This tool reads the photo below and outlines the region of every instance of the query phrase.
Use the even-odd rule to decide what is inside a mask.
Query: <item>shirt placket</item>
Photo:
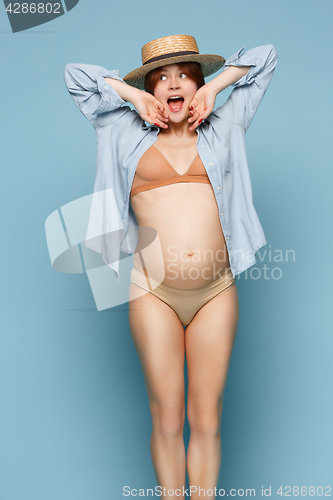
[[[198,152],[205,166],[209,166],[206,169],[211,182],[219,211],[219,216],[222,229],[226,242],[228,251],[230,256],[231,245],[230,242],[230,236],[228,228],[228,223],[225,211],[224,201],[222,195],[222,186],[219,180],[218,175],[216,161],[213,156],[209,154],[209,148],[202,134],[201,135],[199,131],[198,146]]]

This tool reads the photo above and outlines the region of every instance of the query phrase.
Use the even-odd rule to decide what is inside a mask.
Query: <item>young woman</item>
[[[224,393],[231,354],[237,330],[239,309],[235,276],[256,263],[255,252],[267,242],[252,202],[251,183],[247,164],[244,137],[270,81],[277,61],[277,53],[274,45],[264,45],[241,54],[242,49],[226,61],[221,56],[200,54],[195,39],[187,35],[176,35],[153,40],[142,48],[142,66],[120,79],[117,70],[110,71],[96,65],[67,64],[64,75],[67,87],[78,106],[96,129],[98,163],[95,192],[112,188],[113,200],[117,213],[109,214],[111,228],[123,230],[121,241],[113,241],[111,250],[102,245],[85,244],[100,253],[119,278],[119,250],[134,254],[129,295],[129,321],[131,333],[141,364],[147,389],[153,424],[151,440],[152,460],[158,484],[165,489],[163,498],[184,498],[185,474],[187,468],[193,500],[199,498],[217,485],[221,456],[220,426]],[[185,353],[188,373],[188,399],[187,412],[190,429],[190,439],[186,458],[183,435],[185,413],[184,372]],[[130,226],[155,230],[160,246],[149,245],[140,230],[134,242],[128,239]],[[214,111],[215,96],[230,85],[235,86],[226,103]],[[224,71],[205,85],[204,78],[224,65]],[[123,106],[126,101],[132,103],[135,109]]]

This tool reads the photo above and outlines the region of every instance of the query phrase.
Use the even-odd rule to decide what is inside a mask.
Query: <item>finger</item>
[[[195,108],[189,111],[190,116],[193,116],[200,115],[202,110],[200,109],[202,108],[197,107],[199,108]]]
[[[198,118],[198,116],[193,116],[195,117],[191,117],[188,119],[188,123],[192,123],[196,121]]]
[[[192,102],[191,100],[189,107],[190,105],[190,109],[191,109],[195,108],[198,104],[198,102],[196,98],[193,98]]]
[[[156,117],[154,124],[160,127],[161,128],[168,128],[168,125],[161,120],[157,118]]]
[[[154,111],[157,118],[162,119],[164,121],[169,119],[169,117],[165,111],[166,110],[156,109]]]
[[[214,108],[210,107],[203,112],[201,113],[196,113],[192,116],[196,119],[188,119],[189,123],[194,122],[195,122],[194,125],[189,128],[189,130],[193,130],[205,119],[210,115]]]
[[[154,124],[160,126],[159,120],[158,119],[154,117],[154,118],[150,115],[142,115],[142,117],[146,122],[150,124]]]
[[[200,122],[201,123],[203,119],[201,118],[197,119],[189,128],[190,131],[195,130],[195,127],[196,129],[199,124],[200,126]]]
[[[158,119],[164,122],[167,122],[168,120],[168,118],[165,118],[165,116],[161,114],[157,114],[156,117]]]
[[[203,113],[203,109],[199,104],[193,108],[189,110],[189,114],[192,116],[194,116],[196,114],[201,114]]]
[[[158,101],[157,107],[158,109],[157,108],[157,113],[159,112],[161,114],[166,118],[168,118],[168,115],[162,104]]]
[[[200,117],[200,113],[196,111],[191,111],[190,114],[190,118],[188,120],[189,123],[192,123]]]
[[[204,120],[205,119],[212,113],[213,109],[213,107],[211,107],[207,108],[201,115],[201,118]]]
[[[145,121],[150,124],[153,124],[154,122],[154,121],[150,115],[140,115],[144,121]]]
[[[200,110],[199,106],[196,106],[191,109],[189,111],[190,116],[195,116],[195,114],[200,114]]]

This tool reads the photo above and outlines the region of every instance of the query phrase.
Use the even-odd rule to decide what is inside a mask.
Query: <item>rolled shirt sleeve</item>
[[[242,54],[244,47],[228,59],[224,65],[223,71],[232,66],[251,66],[247,74],[233,84],[234,88],[224,105],[216,109],[213,113],[224,120],[233,122],[241,126],[246,133],[271,80],[278,58],[277,51],[273,44],[267,44],[247,51]]]
[[[68,63],[64,69],[64,77],[65,83],[70,94],[77,106],[95,128],[98,122],[98,115],[105,113],[109,113],[108,120],[111,124],[113,118],[111,112],[122,106],[125,102],[110,84],[105,81],[105,77],[116,79],[125,83],[123,79],[119,76],[119,70],[108,70],[100,66],[85,64],[80,64]]]

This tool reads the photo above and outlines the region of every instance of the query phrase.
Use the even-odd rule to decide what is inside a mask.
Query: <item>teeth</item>
[[[168,99],[169,100],[174,99],[178,99],[183,97],[181,96],[173,96]]]

